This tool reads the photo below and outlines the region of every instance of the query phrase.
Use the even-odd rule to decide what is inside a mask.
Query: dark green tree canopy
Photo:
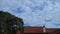
[[[6,29],[12,30],[14,29],[10,29],[14,26],[16,26],[16,30],[20,30],[20,31],[24,30],[23,25],[24,25],[23,20],[22,18],[19,18],[7,12],[1,11],[0,12],[0,33],[2,29],[3,30],[6,31],[4,30],[9,31]],[[14,24],[14,25],[13,26],[13,24]]]
[[[15,22],[19,22],[23,24],[23,22],[22,18],[19,18],[7,12],[0,11],[0,20],[7,21],[11,20],[15,20]]]

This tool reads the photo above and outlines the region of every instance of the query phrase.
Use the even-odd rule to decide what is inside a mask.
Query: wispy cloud
[[[60,24],[60,1],[57,0],[0,0],[0,10],[4,10],[4,11],[7,11],[10,12],[11,14],[14,14],[15,16],[23,18],[25,26],[42,26],[43,24],[43,22],[46,23],[46,27],[56,27],[55,25],[58,23]],[[60,27],[60,25],[58,27]],[[55,23],[53,24],[53,23]],[[55,25],[54,25],[55,24]]]

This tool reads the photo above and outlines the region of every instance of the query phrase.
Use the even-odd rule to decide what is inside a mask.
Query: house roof
[[[36,27],[26,26],[24,29],[24,33],[42,33],[43,31],[43,27]],[[50,33],[55,31],[59,29],[60,29],[60,28],[46,28],[46,33]]]
[[[49,32],[53,32],[59,29],[60,29],[60,28],[46,28],[46,32],[51,33]]]
[[[42,27],[32,27],[28,26],[24,28],[24,33],[33,33],[31,32],[35,33],[39,33],[42,32]]]

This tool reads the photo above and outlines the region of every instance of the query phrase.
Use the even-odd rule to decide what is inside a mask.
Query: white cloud
[[[56,23],[60,23],[60,18],[59,20],[60,16],[60,6],[59,8],[60,4],[60,1],[56,0],[55,1],[53,0],[1,0],[0,5],[0,10],[8,11],[13,14],[19,17],[23,18],[25,25],[26,27],[26,25],[31,26],[42,26],[43,22],[45,22],[47,24],[46,27],[55,27],[53,23],[58,24]],[[19,8],[19,10],[16,9]]]

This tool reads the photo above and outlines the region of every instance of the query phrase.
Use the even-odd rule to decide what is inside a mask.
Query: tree
[[[13,33],[14,30],[19,31],[17,30],[22,31],[24,30],[23,24],[24,25],[22,18],[19,18],[7,12],[0,11],[0,34],[3,32],[4,32],[8,34],[13,34]]]

